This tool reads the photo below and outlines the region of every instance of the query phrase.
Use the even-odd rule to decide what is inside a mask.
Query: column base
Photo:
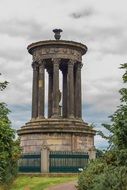
[[[49,118],[57,118],[55,119],[61,118],[61,116],[56,114],[53,115]]]
[[[32,122],[36,120],[38,118],[31,118],[30,122]]]
[[[37,119],[45,119],[45,117],[43,116],[38,116]]]
[[[70,119],[74,119],[74,115],[69,115],[68,118]]]
[[[75,117],[77,121],[78,120],[79,120],[83,122],[83,119],[80,117]]]

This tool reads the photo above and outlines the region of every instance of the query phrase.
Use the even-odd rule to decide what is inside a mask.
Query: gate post
[[[44,144],[41,150],[41,173],[49,173],[49,148],[45,145]]]
[[[89,159],[92,160],[93,158],[93,161],[96,157],[96,151],[95,147],[92,148],[88,150]]]

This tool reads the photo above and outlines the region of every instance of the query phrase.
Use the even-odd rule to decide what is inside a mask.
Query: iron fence
[[[89,157],[88,153],[80,152],[69,152],[65,151],[67,152],[57,151],[52,151],[51,153],[50,151],[49,158],[49,171],[52,172],[63,172],[65,173],[70,172],[74,173],[76,172],[80,172],[80,170],[85,168],[88,162],[89,158]]]
[[[19,168],[19,172],[25,172],[23,173],[28,172],[41,172],[41,154],[39,153],[33,153],[29,154],[23,154],[19,160],[18,164]]]

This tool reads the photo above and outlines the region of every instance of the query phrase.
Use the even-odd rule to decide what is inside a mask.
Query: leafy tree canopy
[[[8,117],[8,115],[10,112],[10,110],[8,109],[6,104],[2,102],[0,102],[0,185],[4,187],[2,188],[8,188],[9,183],[12,181],[17,172],[17,161],[19,157],[20,151],[19,147],[19,143],[15,138],[15,130],[11,128],[11,123]],[[0,82],[0,91],[3,91],[6,87],[8,83],[7,81],[3,82]]]

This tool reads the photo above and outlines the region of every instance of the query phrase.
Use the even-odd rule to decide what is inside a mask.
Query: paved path
[[[76,190],[75,184],[76,185],[77,185],[76,181],[72,181],[74,182],[69,182],[62,184],[57,185],[52,187],[50,187],[46,190]]]

